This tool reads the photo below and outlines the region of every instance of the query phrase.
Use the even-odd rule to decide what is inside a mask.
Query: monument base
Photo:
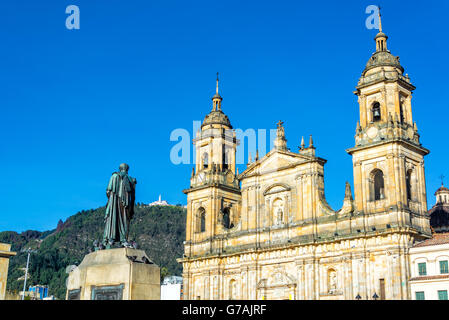
[[[67,286],[66,300],[160,300],[160,269],[157,265],[150,261],[143,250],[132,249],[128,248],[118,248],[116,249],[99,250],[86,255],[80,265],[71,272],[68,277]]]

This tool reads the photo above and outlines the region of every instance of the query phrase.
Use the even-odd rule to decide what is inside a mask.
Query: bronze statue
[[[105,216],[105,228],[103,238],[103,244],[108,250],[114,243],[119,242],[122,247],[132,247],[128,242],[129,225],[130,221],[134,214],[135,189],[136,179],[129,176],[128,174],[129,166],[123,162],[119,168],[120,172],[114,172],[110,179],[106,192],[108,199]]]

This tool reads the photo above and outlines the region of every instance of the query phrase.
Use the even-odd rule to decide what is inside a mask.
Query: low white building
[[[165,278],[161,286],[161,300],[181,300],[182,298],[182,290],[183,282],[182,277],[176,276],[171,276]]]
[[[413,300],[448,300],[449,284],[449,269],[448,265],[449,257],[449,233],[434,233],[432,238],[416,244],[411,248],[409,253],[411,270],[410,288]]]
[[[159,199],[158,200],[153,202],[148,205],[150,206],[169,206],[168,202],[164,200],[161,200],[161,195],[159,195]]]

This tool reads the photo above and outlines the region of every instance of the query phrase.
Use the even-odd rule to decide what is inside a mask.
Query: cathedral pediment
[[[298,154],[288,151],[273,150],[268,153],[262,158],[250,164],[246,170],[239,175],[239,179],[254,175],[262,175],[268,173],[277,171],[289,168],[311,161],[318,159],[311,156],[307,156]]]

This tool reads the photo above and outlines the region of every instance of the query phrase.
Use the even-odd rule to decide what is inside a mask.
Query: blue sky
[[[220,92],[223,97],[223,109],[235,128],[272,129],[280,118],[284,121],[288,146],[295,152],[302,136],[313,134],[317,155],[328,160],[325,169],[325,191],[327,200],[335,210],[341,207],[344,194],[345,181],[353,182],[352,159],[344,150],[353,146],[358,111],[357,98],[353,93],[359,77],[375,47],[373,38],[378,31],[365,28],[365,8],[371,4],[381,4],[383,28],[389,37],[388,45],[392,53],[401,57],[401,63],[417,88],[412,101],[414,119],[417,123],[423,146],[431,150],[425,161],[429,208],[434,204],[434,192],[441,182],[439,175],[449,176],[446,120],[449,115],[447,92],[449,70],[447,60],[448,45],[447,1],[328,1],[157,1],[77,0],[65,1],[5,0],[0,3],[0,38],[3,46],[0,54],[1,162],[2,168],[0,230],[24,231],[28,229],[47,230],[56,227],[57,222],[81,210],[106,205],[105,189],[110,175],[123,162],[130,164],[130,174],[138,180],[136,202],[155,201],[159,194],[170,203],[187,203],[182,190],[188,187],[192,165],[174,165],[170,160],[170,149],[177,143],[170,141],[170,133],[177,128],[192,130],[192,120],[202,120],[210,110],[215,87],[215,72],[220,71]],[[72,3],[80,8],[80,30],[67,30],[65,8]]]

